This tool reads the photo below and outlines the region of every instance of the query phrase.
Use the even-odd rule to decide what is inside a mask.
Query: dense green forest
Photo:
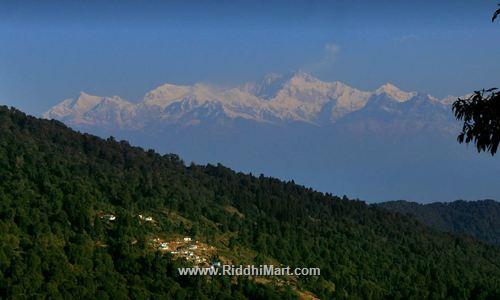
[[[388,210],[398,212],[415,218],[421,222],[438,230],[463,235],[468,235],[489,243],[500,245],[500,203],[493,200],[467,201],[460,200],[448,203],[439,203],[421,204],[413,202],[401,201],[393,201],[376,204],[378,206]]]
[[[43,120],[28,116],[14,109],[0,106],[0,298],[78,298],[121,299],[125,298],[224,299],[295,299],[298,291],[309,291],[321,299],[343,298],[358,299],[445,299],[500,299],[500,251],[498,247],[430,229],[411,218],[357,201],[317,192],[293,183],[266,177],[237,173],[220,165],[186,165],[176,154],[162,155],[110,139],[105,140],[73,131],[60,122]],[[278,284],[271,280],[266,282],[243,277],[180,277],[175,268],[186,263],[151,249],[147,241],[157,236],[189,235],[219,249],[219,254],[234,263],[271,263],[302,267],[321,267],[321,276],[301,277]],[[155,225],[140,222],[137,215],[147,213],[156,219]],[[116,220],[108,223],[99,216],[103,212],[115,214]]]

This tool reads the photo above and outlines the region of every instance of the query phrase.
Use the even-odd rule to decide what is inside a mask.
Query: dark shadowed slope
[[[437,232],[409,218],[355,201],[322,194],[295,184],[262,176],[256,177],[235,172],[222,166],[185,166],[176,155],[161,155],[112,139],[104,140],[72,131],[59,122],[35,119],[16,110],[0,107],[0,298],[88,298],[115,299],[129,298],[228,299],[261,299],[296,298],[298,293],[311,292],[321,299],[343,298],[454,299],[500,297],[500,252],[498,248],[468,239]],[[242,277],[233,280],[228,277],[183,277],[177,275],[176,266],[190,264],[166,253],[161,254],[153,244],[157,237],[167,240],[187,235],[213,247],[213,258],[234,264],[263,263],[296,267],[321,267],[321,276],[294,278],[262,278],[258,281]],[[154,221],[146,222],[138,216],[151,216]]]
[[[465,235],[469,235],[481,240],[494,244],[500,245],[500,203],[492,200],[482,200],[480,201],[458,201],[447,203],[441,203],[421,204],[413,202],[401,201],[394,201],[377,204],[376,205],[388,210],[410,215],[425,224],[442,231]]]

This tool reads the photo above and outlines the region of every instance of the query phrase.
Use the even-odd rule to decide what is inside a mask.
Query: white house
[[[102,215],[101,218],[109,221],[113,221],[116,220],[116,216],[112,214],[104,214],[106,215]]]
[[[162,250],[168,250],[169,248],[169,247],[168,243],[164,242],[165,243],[161,243],[158,248]]]
[[[215,262],[212,262],[212,267],[221,267],[221,263],[217,261],[213,261]]]

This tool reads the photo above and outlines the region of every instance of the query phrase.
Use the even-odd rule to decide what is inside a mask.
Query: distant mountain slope
[[[479,201],[457,201],[446,203],[440,203],[422,204],[404,201],[394,201],[377,204],[378,206],[388,210],[412,216],[421,222],[432,227],[442,231],[472,236],[476,238],[493,244],[500,245],[500,203],[492,200],[483,200]]]
[[[460,129],[451,112],[452,96],[439,100],[424,93],[406,92],[389,83],[371,91],[363,91],[339,82],[325,82],[303,72],[281,75],[270,75],[259,81],[238,86],[222,88],[206,84],[183,85],[165,84],[147,93],[140,101],[132,103],[116,97],[95,97],[83,93],[74,99],[65,100],[48,111],[43,117],[59,120],[77,130],[98,135],[105,138],[112,136],[165,153],[177,153],[187,160],[199,163],[221,163],[246,172],[263,173],[285,179],[292,179],[322,191],[349,195],[369,201],[384,199],[407,199],[415,201],[430,201],[478,198],[500,198],[496,176],[500,171],[500,160],[493,160],[455,142]],[[471,184],[457,186],[456,182],[467,182]]]
[[[483,299],[500,297],[500,248],[432,230],[410,218],[356,201],[316,192],[298,185],[263,176],[256,177],[235,172],[222,166],[184,165],[177,155],[162,155],[110,139],[106,140],[70,130],[60,122],[36,119],[13,109],[0,108],[0,298],[32,298],[171,299],[295,299],[300,295],[314,295],[321,299]],[[170,240],[187,236],[207,244],[213,253],[207,258],[235,264],[269,264],[296,267],[319,267],[322,276],[265,278],[258,280],[217,276],[208,279],[203,276],[185,277],[177,275],[177,267],[192,264],[160,250],[154,244],[159,240]]]

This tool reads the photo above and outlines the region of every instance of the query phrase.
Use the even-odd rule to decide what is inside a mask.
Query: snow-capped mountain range
[[[260,81],[227,88],[223,88],[205,84],[184,85],[164,84],[146,94],[139,102],[129,102],[117,96],[99,97],[81,93],[78,98],[65,100],[45,113],[46,118],[57,119],[78,130],[98,135],[105,138],[111,136],[128,141],[134,145],[155,149],[161,153],[177,153],[187,162],[208,163],[220,163],[240,171],[269,175],[298,182],[322,191],[344,194],[366,200],[388,200],[403,199],[421,201],[440,201],[461,198],[498,198],[497,174],[500,170],[500,160],[492,161],[486,156],[476,154],[474,148],[458,144],[455,139],[460,131],[460,125],[453,115],[450,104],[458,98],[451,96],[441,99],[422,93],[404,91],[389,83],[371,91],[363,91],[339,82],[325,82],[303,72],[282,75],[268,75]]]
[[[261,81],[230,88],[221,88],[205,84],[184,85],[164,84],[147,93],[139,103],[132,103],[117,96],[107,97],[92,96],[83,92],[75,99],[67,99],[53,107],[44,114],[45,118],[60,120],[75,126],[111,126],[123,129],[140,130],[152,124],[165,124],[187,126],[199,124],[205,121],[223,118],[230,120],[239,119],[269,123],[304,122],[320,126],[337,122],[346,116],[358,111],[379,109],[387,113],[400,111],[417,99],[436,109],[449,111],[450,97],[440,100],[428,95],[419,94],[415,92],[406,92],[389,83],[383,85],[374,91],[362,91],[340,82],[324,82],[304,72],[297,72],[284,75],[270,74]]]

